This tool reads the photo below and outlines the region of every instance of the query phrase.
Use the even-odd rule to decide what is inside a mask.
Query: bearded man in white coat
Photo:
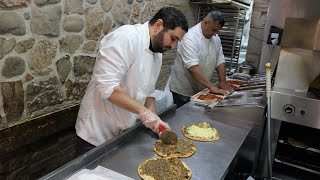
[[[143,124],[157,133],[160,125],[164,126],[167,130],[171,127],[157,116],[155,102],[153,95],[155,88],[155,84],[159,74],[162,63],[162,53],[172,48],[176,48],[177,44],[188,30],[188,24],[184,15],[178,10],[172,7],[165,7],[160,9],[150,21],[143,24],[129,25],[125,25],[118,28],[104,37],[101,41],[93,72],[91,79],[81,103],[75,127],[78,138],[78,155],[83,153],[111,139],[135,124],[137,119],[141,119]]]
[[[221,44],[221,41],[218,35],[219,30],[224,26],[224,19],[223,14],[219,11],[214,10],[207,15],[201,22],[189,29],[189,30],[178,45],[177,50],[177,54],[171,73],[170,89],[173,95],[174,103],[179,107],[191,100],[190,97],[205,88],[208,88],[211,92],[221,94],[228,93],[225,91],[230,91],[233,89],[226,83],[225,60]],[[215,70],[217,71],[219,78],[219,85],[218,87],[209,82]]]

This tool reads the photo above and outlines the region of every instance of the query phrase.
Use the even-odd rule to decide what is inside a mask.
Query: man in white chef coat
[[[179,107],[190,101],[190,97],[205,88],[208,88],[212,93],[224,94],[232,89],[226,82],[225,62],[220,39],[217,32],[224,26],[224,19],[223,14],[219,11],[214,10],[209,13],[201,22],[189,29],[188,33],[184,37],[181,42],[179,42],[177,49],[177,54],[173,67],[172,65],[170,88],[173,95],[174,103]],[[219,87],[214,86],[210,81],[214,71],[217,71],[219,78]]]
[[[158,133],[158,127],[161,125],[170,130],[169,125],[161,120],[157,115],[153,94],[155,90],[155,84],[159,74],[162,63],[162,53],[172,48],[176,48],[177,44],[188,30],[188,25],[185,16],[178,10],[172,7],[165,7],[160,9],[150,21],[143,24],[129,25],[122,26],[107,35],[101,40],[91,80],[83,97],[75,126],[78,137],[78,148],[80,148],[78,154],[81,154],[97,146],[118,135],[125,130],[131,127],[136,123],[136,119],[141,119],[142,123],[147,127]]]

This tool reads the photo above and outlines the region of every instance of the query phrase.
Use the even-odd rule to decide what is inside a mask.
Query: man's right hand
[[[226,91],[222,89],[217,88],[217,87],[213,85],[208,88],[210,91],[210,92],[219,94],[223,94],[223,95],[227,94],[227,91]]]
[[[139,115],[140,118],[142,122],[146,127],[151,129],[156,133],[159,135],[159,130],[158,130],[160,125],[164,127],[165,127],[165,129],[169,130],[171,129],[169,125],[161,120],[159,116],[158,116],[154,113],[148,110],[148,111],[145,112]]]

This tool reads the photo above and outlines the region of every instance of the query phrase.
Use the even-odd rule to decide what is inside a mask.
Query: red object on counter
[[[166,129],[163,125],[159,125],[158,130],[159,133],[165,130]]]

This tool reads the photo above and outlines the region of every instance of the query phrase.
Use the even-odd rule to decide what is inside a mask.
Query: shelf
[[[226,62],[226,68],[229,72],[232,68],[237,68],[238,64],[241,45],[242,38],[245,19],[246,10],[238,6],[233,5],[232,3],[228,4],[222,4],[202,3],[207,1],[198,0],[197,2],[203,2],[199,4],[199,9],[198,20],[199,22],[210,12],[215,9],[216,9],[223,13],[225,20],[225,24],[223,28],[219,32],[219,37],[220,37]],[[193,2],[195,1],[190,1]]]

